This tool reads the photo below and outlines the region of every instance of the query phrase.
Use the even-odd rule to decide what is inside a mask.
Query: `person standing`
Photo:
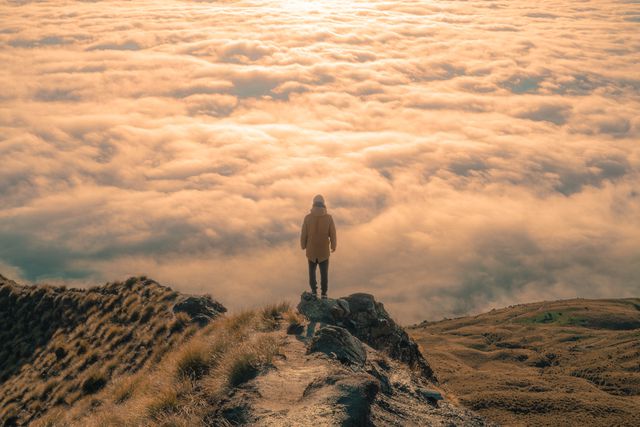
[[[313,294],[317,297],[317,290],[316,269],[319,265],[321,280],[321,295],[323,299],[327,298],[328,282],[328,271],[330,252],[335,252],[337,243],[336,236],[336,229],[332,216],[327,213],[324,197],[318,193],[313,199],[313,204],[310,213],[305,216],[302,226],[300,243],[303,250],[306,250],[306,256],[308,260],[309,282]]]

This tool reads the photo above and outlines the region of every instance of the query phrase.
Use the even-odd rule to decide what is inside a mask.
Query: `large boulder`
[[[385,352],[395,359],[405,362],[414,367],[418,368],[429,377],[433,377],[433,372],[423,357],[418,346],[400,326],[396,324],[386,311],[382,303],[376,301],[372,295],[364,293],[357,293],[344,298],[348,302],[351,313],[349,317],[353,334],[374,348]]]
[[[341,363],[349,365],[363,366],[366,360],[366,351],[362,343],[345,329],[337,326],[326,326],[317,330],[311,341],[309,348],[309,353],[320,352],[328,355],[340,361]]]
[[[201,325],[207,324],[209,322],[220,314],[226,312],[227,310],[222,304],[212,299],[212,297],[208,295],[202,296],[192,296],[186,297],[176,303],[173,308],[174,313],[184,312],[191,318],[193,322],[197,322]]]
[[[432,370],[422,355],[417,345],[400,326],[396,324],[386,311],[382,303],[376,301],[372,295],[364,293],[358,293],[338,299],[318,299],[306,291],[302,295],[298,310],[310,320],[344,327],[353,335],[370,346],[387,354],[394,359],[404,362],[419,370],[427,377],[435,379]]]
[[[297,307],[299,312],[305,315],[310,321],[315,322],[335,324],[339,323],[349,315],[349,305],[344,299],[319,299],[313,294],[309,292],[304,292],[301,296],[301,300]]]

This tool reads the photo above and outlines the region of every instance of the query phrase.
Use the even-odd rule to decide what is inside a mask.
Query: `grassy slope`
[[[20,286],[0,275],[0,402],[0,419],[3,425],[22,425],[33,421],[53,408],[67,408],[84,399],[90,398],[116,378],[134,373],[148,363],[155,363],[170,349],[198,330],[182,312],[175,316],[172,309],[177,293],[146,278],[132,278],[123,283],[117,282],[86,290],[80,290],[46,286]]]
[[[407,330],[421,345],[442,384],[464,404],[492,420],[507,425],[640,425],[640,299],[600,300],[575,299],[566,301],[546,302],[515,306],[475,316],[418,325]]]
[[[279,351],[282,344],[275,331],[279,329],[284,317],[297,323],[297,315],[290,310],[288,304],[278,304],[258,310],[247,311],[231,316],[224,316],[201,329],[183,345],[176,346],[164,356],[159,363],[149,364],[136,373],[120,377],[99,393],[81,400],[72,407],[55,409],[36,422],[34,426],[79,426],[170,426],[229,425],[228,419],[233,419],[235,407],[225,407],[230,391],[254,378],[271,365],[272,359]]]

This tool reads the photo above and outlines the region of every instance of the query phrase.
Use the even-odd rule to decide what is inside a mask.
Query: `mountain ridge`
[[[304,292],[297,310],[285,302],[226,316],[224,307],[212,298],[182,295],[143,276],[84,290],[49,286],[23,286],[2,277],[0,285],[0,314],[4,320],[13,317],[15,326],[4,336],[24,334],[27,345],[14,361],[16,368],[1,371],[5,379],[0,385],[1,421],[4,426],[30,425],[39,426],[203,425],[218,426],[234,425],[293,426],[325,424],[350,426],[369,425],[448,425],[457,420],[471,426],[488,425],[481,417],[442,398],[433,374],[417,345],[370,294],[356,294],[336,300],[319,300]],[[10,351],[2,347],[0,355]]]
[[[286,302],[231,314],[212,297],[182,294],[143,276],[81,290],[45,285],[23,286],[0,274],[0,321],[9,326],[0,331],[0,426],[40,426],[201,425],[346,425],[545,425],[560,422],[564,425],[636,425],[640,408],[640,299],[560,300],[515,305],[472,316],[422,323],[404,328],[398,325],[371,294],[356,294],[336,299],[319,300],[305,291],[296,309]]]
[[[79,289],[45,285],[21,285],[0,275],[0,321],[3,325],[0,336],[0,419],[5,426],[27,424],[40,417],[49,407],[73,405],[76,401],[105,387],[111,378],[138,371],[150,359],[161,357],[163,353],[195,332],[198,326],[186,312],[174,312],[174,307],[190,298],[143,276],[130,278],[122,282],[113,282],[87,289]],[[215,308],[209,314],[227,311],[222,305],[211,300],[208,304]]]

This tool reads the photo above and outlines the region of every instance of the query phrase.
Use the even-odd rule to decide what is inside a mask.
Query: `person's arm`
[[[334,222],[332,217],[330,217],[329,236],[331,244],[331,250],[333,253],[336,249],[337,243],[336,230]]]
[[[301,233],[300,242],[302,250],[306,249],[307,239],[307,233],[308,235],[307,228],[307,224],[306,217],[303,223]]]

